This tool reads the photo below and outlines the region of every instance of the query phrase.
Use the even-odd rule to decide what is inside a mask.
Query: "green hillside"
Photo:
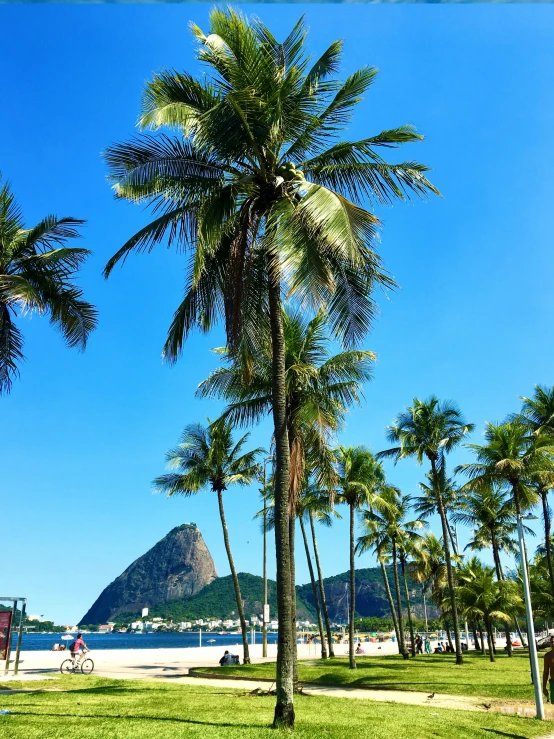
[[[234,589],[231,575],[218,578],[195,595],[155,606],[149,609],[149,618],[154,617],[166,618],[178,622],[210,617],[221,619],[238,617]],[[263,608],[263,578],[246,573],[238,573],[239,580],[245,613],[247,619],[252,615],[261,615]],[[277,616],[276,583],[272,580],[268,580],[268,601],[272,618]],[[303,597],[299,594],[297,598],[297,613],[299,619],[309,618],[313,619],[312,607],[306,603]],[[117,620],[124,620],[123,616],[127,614],[122,614]],[[128,614],[130,616],[135,617],[140,614]]]

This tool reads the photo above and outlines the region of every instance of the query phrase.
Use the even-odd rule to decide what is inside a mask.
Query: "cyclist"
[[[77,665],[86,651],[89,651],[87,646],[82,638],[82,634],[78,633],[75,641],[71,645],[71,655]]]

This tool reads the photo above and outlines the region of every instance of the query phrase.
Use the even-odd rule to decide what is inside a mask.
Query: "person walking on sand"
[[[554,635],[551,635],[550,640],[550,644],[551,650],[544,655],[543,686],[543,692],[549,701],[554,704]],[[547,685],[550,680],[550,695],[547,689]]]

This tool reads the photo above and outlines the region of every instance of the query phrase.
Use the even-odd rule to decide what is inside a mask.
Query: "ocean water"
[[[174,633],[153,633],[141,634],[113,633],[108,634],[92,633],[83,635],[85,642],[92,650],[111,649],[143,649],[200,647],[200,637],[198,632]],[[50,650],[54,643],[70,644],[70,641],[61,641],[62,634],[37,633],[28,632],[22,635],[22,650],[29,651]],[[229,634],[219,635],[218,633],[202,631],[201,646],[229,646],[242,644],[241,634]],[[268,643],[272,644],[277,642],[277,633],[268,633]],[[262,644],[262,632],[255,632],[255,644]],[[17,634],[13,636],[12,648],[16,648]],[[251,636],[249,631],[249,643],[251,643]]]

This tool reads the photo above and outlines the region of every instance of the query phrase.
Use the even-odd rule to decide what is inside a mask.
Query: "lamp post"
[[[273,461],[274,457],[270,456],[264,459],[263,488],[264,503],[263,514],[263,573],[264,589],[263,598],[262,635],[262,656],[267,658],[267,616],[268,606],[267,602],[268,598],[267,577],[267,529],[266,525],[267,519],[266,477],[266,466],[268,461]]]
[[[540,679],[532,608],[529,585],[528,569],[523,526],[522,520],[537,520],[537,516],[530,515],[524,516],[518,513],[517,520],[520,553],[522,565],[523,584],[528,634],[528,641],[531,663],[531,668],[534,688],[536,708],[536,717],[543,721],[545,717],[542,690]]]

